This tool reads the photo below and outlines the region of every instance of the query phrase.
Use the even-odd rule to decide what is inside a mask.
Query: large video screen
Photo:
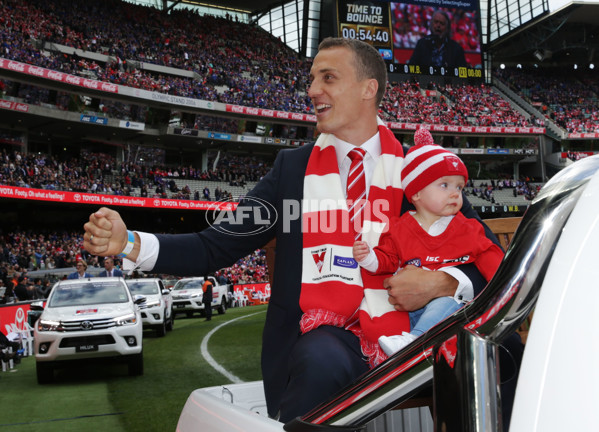
[[[337,0],[338,20],[338,35],[345,38],[358,39],[368,42],[378,49],[388,65],[389,72],[396,73],[422,75],[436,75],[463,78],[483,78],[483,68],[481,50],[480,9],[478,1],[470,0],[445,0],[429,1],[409,0],[401,2],[383,1]]]

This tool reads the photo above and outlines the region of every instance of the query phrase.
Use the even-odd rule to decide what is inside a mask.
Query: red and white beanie
[[[468,180],[468,174],[467,169],[462,160],[453,153],[434,143],[430,133],[427,129],[421,128],[416,131],[414,137],[415,145],[408,152],[405,157],[401,175],[402,179],[402,186],[406,197],[411,202],[412,196],[434,181],[444,176],[459,175],[463,176],[466,183]]]

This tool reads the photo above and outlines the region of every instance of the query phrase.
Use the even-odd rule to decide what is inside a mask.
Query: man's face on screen
[[[432,19],[431,30],[432,34],[440,38],[442,38],[446,36],[448,32],[449,23],[447,21],[445,16],[441,12],[436,12]]]

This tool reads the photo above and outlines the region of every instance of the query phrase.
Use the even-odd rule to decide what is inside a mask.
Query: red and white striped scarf
[[[302,209],[303,248],[302,279],[300,306],[304,313],[300,323],[302,334],[323,325],[329,325],[348,328],[360,338],[363,353],[373,366],[386,358],[378,344],[378,338],[382,335],[400,334],[410,328],[407,313],[396,312],[390,304],[382,282],[388,275],[375,276],[359,267],[352,256],[354,233],[349,224],[348,207],[340,176],[333,136],[321,133],[310,155],[304,180],[304,193]],[[362,239],[372,247],[377,245],[381,234],[391,216],[400,214],[403,192],[401,188],[401,169],[403,161],[403,149],[390,130],[379,120],[379,134],[381,145],[381,155],[375,166],[368,195],[368,203],[362,213]]]

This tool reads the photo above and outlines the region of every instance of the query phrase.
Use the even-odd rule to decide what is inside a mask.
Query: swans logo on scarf
[[[403,267],[404,267],[408,265],[412,265],[417,267],[421,267],[422,265],[421,260],[418,258],[415,258],[408,260],[404,263]]]
[[[322,269],[324,265],[324,259],[328,248],[324,248],[316,251],[312,251],[312,256],[319,272],[320,274],[322,271]]]

